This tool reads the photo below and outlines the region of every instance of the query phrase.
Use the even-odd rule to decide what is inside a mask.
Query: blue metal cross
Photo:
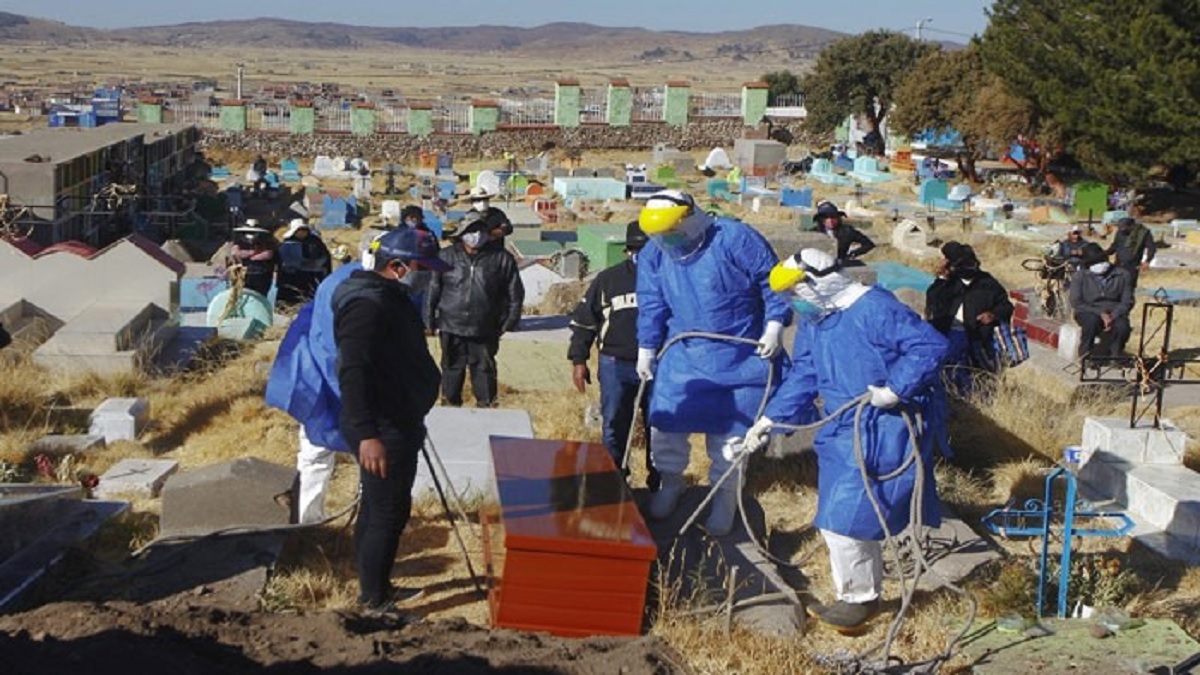
[[[1046,477],[1043,500],[1030,499],[1023,510],[1006,508],[994,510],[981,519],[990,532],[1005,537],[1012,535],[1039,536],[1043,538],[1039,563],[1039,575],[1036,614],[1042,616],[1044,591],[1046,586],[1050,535],[1060,515],[1063,547],[1060,559],[1060,573],[1057,616],[1065,619],[1067,611],[1067,595],[1071,565],[1072,541],[1074,537],[1104,537],[1113,538],[1123,536],[1133,529],[1134,523],[1128,515],[1122,512],[1076,511],[1077,486],[1076,475],[1064,467],[1058,467]],[[1077,528],[1076,519],[1094,519],[1098,518],[1121,520],[1122,524],[1115,529]],[[1059,477],[1066,480],[1065,506],[1061,515],[1055,512],[1052,503],[1053,484]]]

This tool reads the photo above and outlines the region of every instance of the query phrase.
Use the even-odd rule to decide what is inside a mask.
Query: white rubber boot
[[[683,474],[663,473],[661,477],[661,485],[659,491],[653,495],[649,507],[649,514],[652,519],[661,520],[670,517],[675,510],[680,499],[686,487]]]
[[[733,529],[737,513],[737,489],[722,485],[721,489],[716,491],[710,503],[710,511],[705,524],[705,530],[712,536],[720,537],[729,534]]]

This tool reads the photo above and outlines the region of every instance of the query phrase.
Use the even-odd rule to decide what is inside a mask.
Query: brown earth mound
[[[592,673],[664,674],[690,672],[679,655],[657,637],[572,639],[504,630],[490,631],[457,618],[409,625],[334,612],[286,615],[229,611],[211,607],[179,606],[175,603],[134,604],[125,602],[49,604],[25,613],[0,617],[0,661],[6,674],[87,672],[96,674],[163,673],[186,675],[205,673],[294,673],[327,672],[370,673]]]

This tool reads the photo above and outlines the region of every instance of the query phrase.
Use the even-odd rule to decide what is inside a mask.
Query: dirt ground
[[[401,672],[408,673],[610,673],[647,674],[688,673],[681,657],[658,637],[563,640],[546,635],[480,628],[462,619],[402,624],[331,611],[287,615],[232,611],[190,604],[186,596],[177,596],[153,603],[137,604],[122,602],[49,604],[27,613],[0,617],[0,661],[9,675],[78,672],[98,673],[131,673],[129,656],[136,653],[137,667],[131,672],[170,672],[174,675],[213,673]]]

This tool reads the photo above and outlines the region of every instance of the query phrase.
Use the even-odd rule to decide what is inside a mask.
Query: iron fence
[[[632,103],[631,120],[635,122],[659,122],[664,120],[664,109],[665,95],[663,87],[637,87],[632,90]]]
[[[279,104],[267,104],[248,110],[247,115],[247,128],[267,131],[290,132],[290,106]]]
[[[608,100],[607,91],[602,89],[582,91],[580,105],[580,122],[586,124],[598,124],[607,122],[607,104]]]
[[[435,132],[450,134],[464,134],[470,132],[470,104],[463,102],[439,102],[433,108],[433,120]]]
[[[376,131],[382,133],[407,133],[407,126],[408,108],[400,106],[381,106],[376,109]]]
[[[803,94],[781,94],[783,95],[770,96],[769,103],[770,107],[790,108],[788,107],[797,108],[803,107],[805,98]]]
[[[543,99],[501,99],[500,104],[500,118],[499,123],[504,126],[514,127],[527,126],[542,126],[555,125],[555,104],[553,100]]]
[[[170,105],[166,110],[173,122],[185,124],[191,124],[201,128],[220,129],[220,107],[206,104],[184,103],[176,103]]]
[[[741,117],[742,98],[740,94],[724,94],[700,93],[692,96],[690,100],[689,118],[712,118]]]
[[[351,132],[351,109],[332,106],[315,107],[315,130],[319,132]]]

